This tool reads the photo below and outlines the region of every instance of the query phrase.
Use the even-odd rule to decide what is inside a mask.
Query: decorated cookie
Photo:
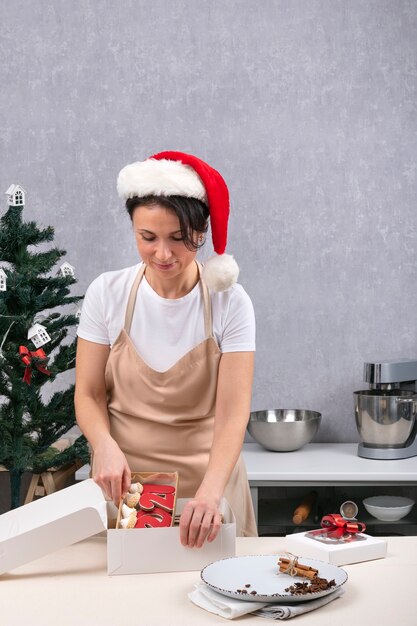
[[[127,518],[126,518],[120,520],[120,524],[122,528],[134,528],[136,524],[137,520],[137,514],[138,513],[134,512]]]
[[[171,493],[162,494],[158,493],[142,493],[139,502],[139,506],[142,510],[147,511],[153,511],[154,507],[156,507],[168,512],[172,512],[174,507],[175,494]]]
[[[125,504],[129,507],[135,508],[138,504],[141,495],[137,492],[132,494],[131,493],[127,494],[126,498],[125,499]]]
[[[175,493],[175,487],[170,485],[145,484],[143,486],[143,492],[141,493],[148,493],[167,494],[171,494]]]
[[[121,511],[123,520],[124,519],[127,518],[133,513],[137,513],[136,512],[135,508],[130,507],[123,503]]]
[[[172,522],[172,516],[166,511],[162,509],[155,507],[152,511],[152,513],[146,513],[142,511],[138,512],[135,528],[149,528],[166,527],[170,527]]]
[[[129,492],[133,494],[133,493],[137,493],[141,494],[143,490],[143,485],[139,482],[135,482],[137,483],[132,483],[129,489]]]

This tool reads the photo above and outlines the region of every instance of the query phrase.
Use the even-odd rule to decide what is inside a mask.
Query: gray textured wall
[[[0,189],[16,181],[28,190],[27,217],[56,227],[56,242],[68,250],[68,260],[76,267],[81,291],[100,272],[133,264],[137,258],[128,220],[115,193],[115,178],[122,165],[163,149],[190,151],[209,161],[222,172],[230,187],[232,202],[229,251],[235,254],[241,268],[241,281],[253,299],[258,317],[257,363],[253,408],[298,406],[323,411],[323,421],[318,440],[357,441],[352,408],[352,390],[362,387],[362,362],[367,359],[417,356],[416,161],[417,135],[417,3],[413,0],[188,1],[182,0],[0,1],[1,42]]]

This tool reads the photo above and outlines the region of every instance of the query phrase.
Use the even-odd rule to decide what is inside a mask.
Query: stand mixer
[[[369,383],[369,390],[354,391],[356,424],[362,440],[358,447],[358,456],[373,459],[399,459],[417,456],[417,359],[403,359],[395,361],[364,362],[364,381]]]

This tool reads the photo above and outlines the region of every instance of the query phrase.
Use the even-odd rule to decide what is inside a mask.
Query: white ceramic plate
[[[277,563],[280,555],[258,555],[250,556],[234,557],[220,560],[207,565],[201,572],[201,578],[208,586],[223,595],[241,600],[263,602],[296,602],[312,600],[331,593],[345,583],[348,577],[347,573],[341,568],[321,561],[300,557],[300,562],[318,569],[318,576],[330,580],[334,579],[336,585],[327,590],[301,596],[296,596],[284,590],[297,582],[309,581],[308,579],[280,573]],[[238,589],[245,589],[247,594],[237,593]],[[257,591],[256,595],[251,595],[250,591]],[[244,587],[249,583],[251,587]]]

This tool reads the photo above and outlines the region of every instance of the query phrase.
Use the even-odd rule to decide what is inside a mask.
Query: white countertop
[[[187,594],[199,580],[199,572],[131,575],[109,577],[106,573],[106,538],[101,536],[96,536],[46,556],[0,577],[0,622],[8,626],[57,626],[167,626],[226,625],[226,621],[195,606],[188,599]],[[417,576],[417,537],[389,537],[388,542],[388,554],[386,558],[343,567],[349,576],[345,586],[345,595],[319,610],[296,617],[296,626],[361,626],[365,624],[416,626],[415,600],[413,586]],[[237,538],[237,554],[275,554],[285,550],[285,538]],[[244,616],[235,623],[265,626],[268,622],[262,617]]]
[[[250,483],[261,482],[265,484],[270,482],[283,483],[301,482],[304,484],[309,482],[342,483],[382,483],[386,482],[409,483],[417,483],[417,457],[397,460],[377,460],[362,458],[357,455],[357,444],[351,443],[326,443],[308,444],[301,449],[293,452],[282,453],[267,451],[256,443],[245,443],[243,447],[243,454]],[[76,472],[76,480],[83,480],[89,477],[90,465],[85,465]]]
[[[309,482],[344,483],[384,482],[417,483],[417,457],[397,460],[377,460],[362,458],[357,455],[357,444],[351,443],[318,443],[308,444],[299,450],[285,453],[267,451],[256,443],[245,443],[243,453],[248,475],[249,482],[301,482],[305,484]]]

